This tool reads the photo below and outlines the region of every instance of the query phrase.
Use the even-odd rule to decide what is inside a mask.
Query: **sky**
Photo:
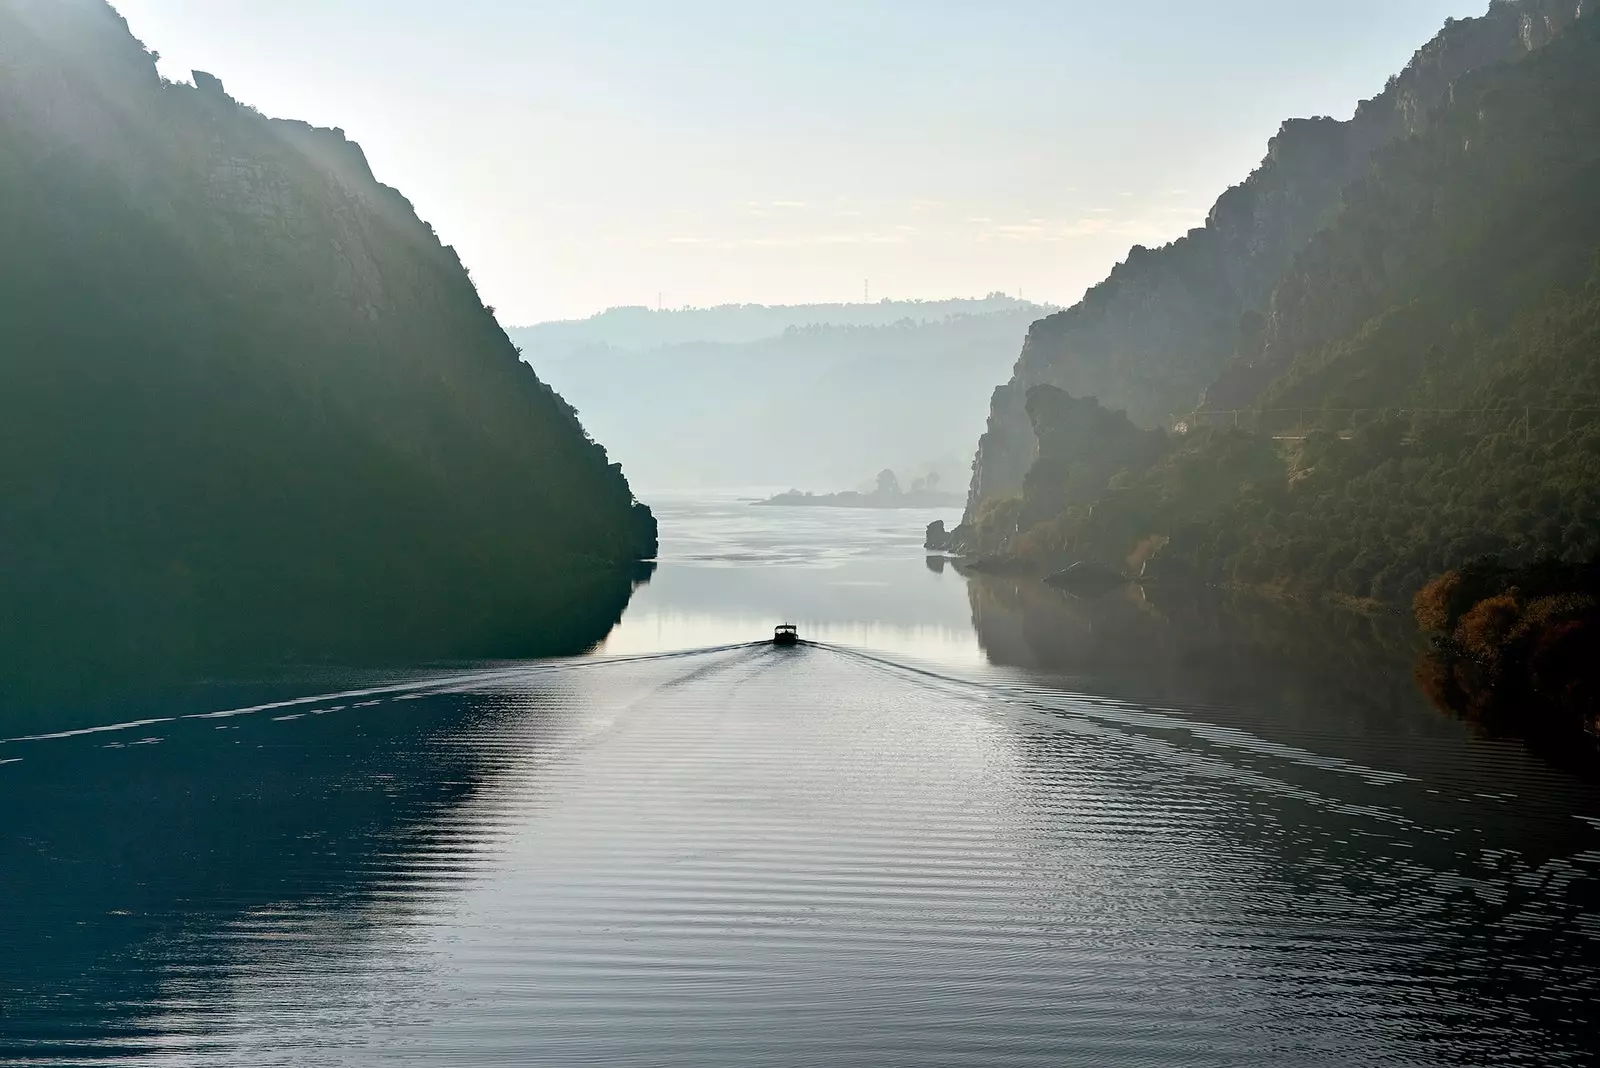
[[[269,114],[340,127],[363,146],[379,179],[400,189],[458,252],[505,325],[578,317],[621,304],[677,306],[973,296],[999,290],[1045,303],[1072,304],[1135,244],[1162,245],[1201,223],[1218,194],[1250,173],[1283,118],[1327,114],[1345,119],[1450,18],[1481,15],[1487,0],[1141,0],[815,0],[783,4],[742,0],[113,0],[172,80],[187,81],[193,68],[217,74],[234,97]]]

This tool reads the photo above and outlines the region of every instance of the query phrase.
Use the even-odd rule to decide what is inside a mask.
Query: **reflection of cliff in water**
[[[1548,765],[1518,744],[1478,736],[1471,725],[1439,713],[1418,690],[1413,676],[1420,641],[1405,618],[1371,618],[1338,609],[1290,605],[1216,591],[1128,590],[1094,601],[1081,601],[1032,579],[974,575],[968,582],[974,625],[991,662],[1044,675],[1052,686],[1184,713],[1274,742],[1300,746],[1326,756],[1441,782],[1450,788],[1491,789],[1529,775],[1544,776]],[[1494,823],[1500,816],[1486,811],[1481,820]]]
[[[300,959],[357,960],[381,930],[406,923],[432,897],[472,877],[473,858],[496,830],[493,786],[530,754],[560,746],[569,730],[560,700],[533,687],[511,684],[494,694],[377,692],[65,738],[4,744],[0,802],[8,813],[6,835],[0,838],[0,869],[6,873],[7,905],[0,919],[0,999],[6,1020],[0,1060],[15,1056],[75,1058],[73,1043],[90,1042],[99,1055],[130,1056],[170,1039],[176,1016],[228,1012],[231,978],[246,961],[258,967]]]
[[[409,692],[397,681],[423,673],[329,668],[177,684],[152,673],[129,684],[127,693],[52,705],[49,690],[34,690],[35,705],[4,707],[0,748],[0,808],[7,812],[7,833],[0,837],[0,871],[6,872],[7,904],[0,921],[1,1062],[13,1056],[78,1058],[86,1041],[101,1055],[133,1057],[193,1025],[185,1014],[227,1011],[231,978],[248,961],[258,967],[287,953],[356,961],[383,931],[405,923],[433,897],[470,878],[475,856],[496,826],[496,787],[519,765],[565,743],[571,719],[556,689],[521,677]],[[560,617],[529,621],[506,651],[583,652],[605,637],[650,569],[598,583]],[[308,701],[297,696],[332,690],[341,695]],[[66,733],[42,738],[20,737],[41,729]]]
[[[239,604],[233,638],[202,655],[162,636],[159,616],[152,613],[148,629],[160,645],[178,650],[166,658],[130,657],[107,652],[117,638],[59,635],[47,654],[31,651],[24,664],[0,649],[0,737],[70,729],[143,718],[149,715],[196,711],[343,687],[354,671],[366,674],[413,672],[418,666],[576,655],[594,648],[619,623],[635,591],[650,580],[656,564],[643,561],[629,568],[574,571],[536,607],[496,602],[493,590],[459,589],[454,596],[456,617],[445,619],[420,613],[391,627],[350,628],[334,642],[308,647],[288,656],[274,655],[283,633],[296,631],[296,622],[276,617],[258,618],[252,605]]]
[[[1202,930],[1219,915],[1247,916],[1221,950],[1185,977],[1181,960],[1163,971],[1164,981],[1205,983],[1221,973],[1243,982],[1283,1017],[1307,1012],[1307,1041],[1318,1031],[1315,1003],[1327,984],[1302,985],[1287,999],[1275,979],[1306,944],[1306,931],[1338,932],[1339,980],[1380,999],[1393,1013],[1364,1033],[1372,1048],[1341,1046],[1337,1056],[1361,1064],[1393,1058],[1421,1063],[1469,1063],[1508,1047],[1536,1020],[1552,1050],[1575,1051],[1592,1042],[1593,1015],[1549,981],[1554,974],[1588,985],[1595,974],[1589,939],[1570,926],[1600,905],[1600,881],[1580,874],[1570,860],[1593,850],[1600,793],[1520,748],[1476,736],[1457,720],[1435,713],[1411,685],[1412,636],[1385,621],[1222,596],[1146,601],[1137,590],[1085,603],[1035,581],[984,576],[969,580],[975,626],[993,663],[1022,670],[1006,686],[1021,704],[1048,717],[1018,717],[1011,738],[1031,796],[1018,805],[1024,811],[1049,811],[1063,796],[1093,800],[1064,814],[1051,833],[1071,841],[1076,865],[1107,879],[1135,878],[1142,857],[1162,869],[1161,892],[1126,921],[1138,940],[1186,920]],[[1470,1038],[1451,1025],[1468,1014],[1474,1021]],[[1559,917],[1549,925],[1526,921],[1529,914]]]
[[[1132,689],[1127,696],[1229,704],[1267,694],[1290,698],[1297,692],[1344,696],[1385,707],[1417,704],[1409,673],[1417,641],[1407,620],[1290,606],[1257,598],[1208,590],[1147,592],[1136,585],[1095,600],[1082,600],[1027,578],[977,577],[969,584],[974,623],[986,652],[995,663],[1053,671]]]

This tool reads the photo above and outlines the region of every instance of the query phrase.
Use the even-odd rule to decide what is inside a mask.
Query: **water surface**
[[[320,679],[304,699],[146,710],[136,723],[1,744],[0,1062],[198,1064],[1115,1065],[1591,1063],[1600,1016],[1600,794],[1582,779],[1432,711],[1413,691],[1404,639],[1363,623],[1126,597],[1086,606],[1029,583],[965,580],[918,549],[922,514],[756,509],[730,499],[660,505],[667,556],[609,641],[588,659],[419,670],[401,678]],[[750,642],[786,615],[815,643],[790,651]]]

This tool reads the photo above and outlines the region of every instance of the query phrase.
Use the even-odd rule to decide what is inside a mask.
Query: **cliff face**
[[[1204,419],[1143,456],[1098,406],[1033,387],[1027,399],[1039,450],[1018,496],[986,502],[957,540],[983,551],[1008,551],[1053,567],[1063,560],[1142,561],[1146,577],[1404,602],[1431,577],[1490,554],[1517,565],[1547,557],[1580,563],[1600,552],[1600,205],[1600,19],[1584,18],[1523,61],[1483,67],[1458,78],[1422,133],[1377,150],[1370,171],[1344,190],[1341,211],[1294,258],[1274,292],[1268,315],[1251,325],[1260,400],[1226,419]]]
[[[1142,469],[1155,461],[1167,449],[1167,436],[1163,431],[1138,428],[1121,412],[1109,411],[1091,398],[1075,398],[1049,385],[1031,388],[1025,406],[1041,455],[1025,475],[1018,526],[1022,531],[1061,515],[1064,504],[1092,502],[1104,492],[1113,477],[1125,469]]]
[[[1401,298],[1413,302],[1406,314],[1419,323],[1428,310],[1426,287],[1482,256],[1481,240],[1494,233],[1496,266],[1481,277],[1472,303],[1480,318],[1492,326],[1490,310],[1584,278],[1590,266],[1583,213],[1540,218],[1537,203],[1582,203],[1581,186],[1594,176],[1582,173],[1583,153],[1568,142],[1594,136],[1592,130],[1574,129],[1571,101],[1553,102],[1537,75],[1502,84],[1485,65],[1450,82],[1447,102],[1434,111],[1425,135],[1376,151],[1374,169],[1345,188],[1339,223],[1315,235],[1295,257],[1274,289],[1257,335],[1236,354],[1203,398],[1201,409],[1241,409],[1266,401],[1273,405],[1385,407],[1402,396],[1396,373],[1417,354],[1392,353],[1387,374],[1370,368],[1363,386],[1338,363],[1318,374],[1294,363],[1345,337]],[[1519,39],[1530,48],[1543,48],[1572,27],[1571,20],[1522,12]],[[1459,367],[1444,392],[1461,393],[1467,369]],[[1402,387],[1417,402],[1413,382]],[[1593,36],[1588,22],[1575,33]]]
[[[229,97],[219,79],[197,73],[195,87],[162,83],[152,59],[103,0],[0,0],[0,334],[0,644],[10,656],[76,641],[113,659],[200,664],[246,651],[265,659],[377,654],[463,656],[579,648],[598,637],[626,600],[629,563],[655,553],[655,522],[567,405],[532,373],[480,300],[464,268],[398,192],[376,182],[362,152],[339,131],[266,118]],[[587,595],[597,617],[580,621],[565,615]]]
[[[1370,167],[1376,150],[1426,130],[1430,115],[1449,97],[1452,83],[1466,72],[1521,57],[1559,36],[1593,0],[1496,0],[1482,18],[1451,21],[1376,98],[1363,103],[1348,122],[1325,118],[1288,121],[1270,143],[1263,164],[1240,185],[1222,194],[1202,226],[1160,250],[1137,248],[1077,305],[1034,324],[1010,382],[996,390],[976,458],[967,512],[969,521],[985,501],[1016,494],[1038,450],[1023,406],[1029,387],[1045,383],[1126,411],[1138,424],[1156,426],[1192,409],[1209,386],[1208,403],[1226,409],[1259,390],[1263,382],[1252,369],[1272,333],[1270,297],[1294,257],[1339,211],[1342,191]]]

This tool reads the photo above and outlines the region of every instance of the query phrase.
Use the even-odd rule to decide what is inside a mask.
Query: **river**
[[[0,1063],[194,1065],[1300,1065],[1594,1063],[1600,1025],[1600,789],[1510,741],[1487,739],[1429,707],[1412,686],[1405,628],[1247,606],[1151,602],[1135,591],[1088,606],[1029,582],[967,579],[921,552],[919,526],[938,515],[755,508],[730,498],[659,500],[664,557],[605,643],[581,659],[329,675],[206,708],[190,703],[103,715],[100,727],[0,742]],[[757,641],[787,616],[810,643],[788,651]]]

